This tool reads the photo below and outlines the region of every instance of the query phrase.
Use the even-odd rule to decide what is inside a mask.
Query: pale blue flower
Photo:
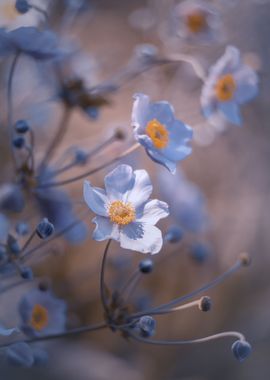
[[[19,304],[19,312],[21,319],[21,328],[25,334],[32,336],[39,336],[53,334],[62,332],[65,330],[66,320],[66,303],[62,300],[57,298],[48,290],[46,291],[38,289],[33,289],[24,295]]]
[[[0,57],[9,55],[13,53],[14,54],[23,53],[32,57],[39,60],[55,58],[60,54],[57,37],[54,33],[48,30],[42,31],[34,27],[20,27],[9,32],[3,28],[0,29]]]
[[[182,160],[188,156],[192,150],[188,144],[192,136],[192,129],[179,120],[175,119],[173,107],[166,101],[151,103],[149,97],[143,94],[135,94],[135,100],[132,113],[132,124],[134,127],[134,135],[137,141],[145,147],[147,153],[154,161],[159,163],[168,168],[173,173],[175,173],[177,162]]]
[[[221,127],[227,122],[237,125],[242,125],[242,119],[239,106],[252,100],[258,94],[258,77],[253,69],[242,62],[239,50],[236,47],[228,46],[224,54],[211,69],[208,77],[202,90],[201,101],[202,109],[204,116],[208,119],[211,124]]]
[[[0,324],[0,336],[2,336],[6,337],[19,332],[19,329],[17,327],[13,328],[7,328]]]
[[[102,241],[106,239],[113,239],[120,242],[122,248],[129,249],[141,252],[154,254],[159,252],[162,246],[162,236],[161,232],[155,225],[160,219],[169,216],[168,205],[164,202],[157,200],[148,200],[152,192],[152,187],[149,176],[145,170],[137,170],[133,172],[132,168],[127,165],[120,165],[104,178],[105,190],[93,187],[89,181],[85,181],[84,186],[84,199],[90,209],[98,215],[92,220],[96,225],[93,235],[93,238],[98,241]]]
[[[186,178],[183,172],[179,171],[178,170],[176,176],[171,176],[167,171],[163,170],[159,173],[160,192],[170,206],[171,214],[185,232],[197,233],[201,233],[205,231],[209,224],[209,217],[205,197],[201,190],[193,183]]]

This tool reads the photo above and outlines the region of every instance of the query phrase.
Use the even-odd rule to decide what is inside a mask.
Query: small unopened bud
[[[194,260],[199,264],[203,264],[208,258],[211,253],[211,249],[210,249],[209,245],[202,243],[196,243],[191,245],[190,252],[191,258]]]
[[[28,223],[24,222],[18,222],[15,227],[15,229],[18,235],[23,236],[27,235],[29,232],[29,227]]]
[[[147,338],[153,336],[155,333],[156,326],[156,322],[153,317],[149,316],[144,316],[142,317],[141,317],[138,323],[138,326],[140,333],[141,336]]]
[[[182,229],[180,227],[176,226],[171,226],[167,231],[164,237],[164,240],[171,243],[177,243],[182,240],[184,233]]]
[[[199,305],[199,309],[204,312],[208,312],[211,308],[212,306],[212,302],[210,298],[211,297],[205,296],[201,298],[200,301]]]
[[[144,259],[146,260],[142,260],[139,264],[139,269],[141,272],[142,273],[147,274],[152,272],[153,268],[153,261],[149,259]]]
[[[22,149],[25,145],[25,140],[22,136],[18,136],[14,138],[12,142],[14,147],[18,149]]]
[[[32,280],[33,278],[33,273],[31,269],[32,268],[26,267],[22,268],[21,269],[21,273],[20,273],[22,278],[28,280]]]
[[[240,254],[240,259],[243,266],[249,266],[251,263],[251,258],[247,253],[244,253]]]
[[[237,360],[241,362],[242,361],[246,359],[251,353],[252,349],[251,345],[246,341],[244,341],[238,340],[234,342],[231,348],[234,355]]]
[[[24,14],[28,12],[30,8],[30,6],[27,0],[16,0],[16,2],[15,7],[18,12],[22,14]]]
[[[124,140],[126,138],[126,134],[124,130],[119,128],[117,128],[114,133],[115,138],[119,140]]]
[[[81,165],[85,165],[87,163],[88,157],[89,156],[87,152],[82,149],[76,149],[75,154],[75,159],[74,157],[76,164]]]
[[[18,120],[15,124],[15,129],[17,133],[21,134],[25,134],[27,131],[28,133],[29,127],[28,123],[24,120]]]
[[[53,224],[49,222],[47,218],[44,218],[38,225],[36,228],[36,232],[38,236],[42,239],[46,239],[50,237],[54,232],[54,226]]]
[[[49,285],[48,281],[44,280],[40,282],[39,281],[38,287],[40,291],[44,292],[48,291],[49,287]]]

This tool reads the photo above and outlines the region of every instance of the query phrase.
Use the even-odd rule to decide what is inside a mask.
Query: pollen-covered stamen
[[[32,310],[32,312],[30,322],[31,328],[32,326],[35,330],[40,331],[44,329],[48,324],[48,320],[49,318],[48,314],[48,310],[43,306],[39,304],[35,304]]]
[[[232,75],[231,74],[227,74],[219,78],[215,86],[215,90],[216,96],[219,101],[228,101],[232,99],[234,95],[236,88],[236,83]]]
[[[146,133],[151,139],[155,147],[159,149],[162,149],[166,147],[169,141],[169,135],[167,130],[165,126],[158,121],[157,119],[152,119],[154,120],[149,121],[146,127]]]
[[[109,207],[108,211],[111,222],[120,225],[126,225],[134,221],[136,217],[136,213],[134,208],[131,203],[125,203],[121,201],[117,200],[118,201],[113,201],[109,206]]]
[[[206,28],[207,30],[207,22],[205,13],[199,10],[197,10],[191,13],[186,16],[186,25],[190,32],[194,33],[198,33],[203,32]]]

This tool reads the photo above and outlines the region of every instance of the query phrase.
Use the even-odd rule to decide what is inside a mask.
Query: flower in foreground
[[[19,312],[22,323],[21,328],[27,335],[34,336],[40,336],[50,334],[59,333],[65,330],[66,318],[66,303],[62,300],[57,298],[48,290],[31,289],[28,293],[24,295],[19,304]]]
[[[201,100],[202,110],[206,118],[208,118],[211,124],[222,126],[227,122],[237,125],[242,125],[242,121],[239,106],[253,99],[258,94],[258,76],[252,68],[242,63],[239,50],[232,46],[227,46],[225,53],[210,70],[209,75],[202,90]]]
[[[152,191],[152,187],[149,176],[145,170],[137,170],[133,171],[131,167],[127,165],[120,165],[104,178],[105,190],[99,188],[93,187],[89,181],[85,181],[84,186],[84,199],[90,209],[98,215],[92,221],[97,225],[93,233],[93,238],[98,241],[102,241],[108,239],[113,239],[120,242],[122,248],[129,249],[141,252],[154,254],[159,252],[162,246],[162,236],[161,231],[154,225],[162,218],[169,216],[168,206],[166,203],[158,200],[152,200],[148,201]]]
[[[134,127],[134,135],[136,140],[145,147],[147,153],[154,161],[159,163],[168,168],[173,173],[175,173],[177,162],[185,158],[191,153],[192,149],[188,144],[192,136],[192,129],[179,120],[175,119],[173,107],[166,101],[151,103],[149,97],[143,94],[135,94],[135,99],[132,112],[132,124]]]
[[[184,39],[188,42],[210,42],[217,39],[219,35],[218,31],[220,23],[220,18],[217,11],[213,6],[202,0],[187,0],[176,5],[173,10],[173,17],[176,31],[179,36]]]

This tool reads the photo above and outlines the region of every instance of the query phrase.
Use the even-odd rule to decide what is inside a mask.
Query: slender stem
[[[169,302],[142,312],[134,314],[133,317],[137,317],[145,315],[156,311],[160,311],[163,309],[167,309],[172,307],[187,300],[188,299],[192,298],[200,293],[201,293],[210,289],[222,282],[228,277],[238,270],[243,266],[242,261],[238,260],[230,269],[219,276],[212,281],[188,294],[177,298]]]
[[[107,302],[106,298],[105,283],[105,268],[106,260],[110,245],[112,240],[110,239],[109,239],[106,245],[104,252],[101,266],[100,279],[100,294],[102,303],[105,311],[107,312],[108,310]]]
[[[49,17],[46,11],[38,6],[33,4],[28,3],[30,4],[29,5],[30,7],[38,12],[43,15],[47,24],[49,24]]]
[[[36,230],[34,230],[27,240],[23,246],[21,250],[21,253],[23,253],[29,245],[33,239],[36,235]]]
[[[135,143],[134,145],[125,151],[120,155],[109,161],[108,161],[101,165],[78,176],[72,178],[57,182],[50,182],[42,184],[37,188],[48,188],[66,185],[67,184],[75,182],[84,178],[88,176],[92,175],[105,168],[120,160],[128,155],[138,149],[140,145],[139,143]]]
[[[18,52],[14,57],[11,65],[8,78],[7,91],[7,117],[9,136],[10,144],[12,156],[14,164],[15,168],[16,166],[16,158],[12,143],[13,139],[13,95],[12,86],[16,65],[17,65],[20,54]]]
[[[198,61],[193,57],[189,55],[183,54],[174,54],[170,56],[169,55],[168,60],[172,62],[170,63],[176,62],[174,63],[183,62],[190,64],[198,78],[205,82],[207,78],[207,76],[204,69]]]
[[[135,340],[148,344],[157,345],[171,345],[169,346],[177,345],[181,345],[199,343],[204,343],[213,340],[229,337],[234,337],[242,341],[246,341],[244,335],[238,332],[234,331],[227,331],[229,332],[224,332],[216,334],[202,338],[190,340],[181,340],[173,341],[165,340],[161,340],[145,339],[129,332],[130,336]]]
[[[43,248],[45,246],[50,243],[54,240],[61,236],[68,231],[81,222],[81,218],[82,219],[86,217],[89,213],[89,210],[87,210],[79,216],[78,216],[80,219],[76,220],[72,223],[71,223],[57,233],[54,234],[50,239],[43,241],[39,244],[34,247],[30,250],[24,253],[24,255],[20,258],[24,261],[33,253],[38,250]]]
[[[39,172],[42,172],[48,163],[52,158],[54,154],[56,149],[58,146],[62,141],[68,128],[68,121],[70,117],[71,113],[71,111],[69,108],[65,107],[63,113],[59,126],[55,135],[48,147],[44,155],[44,157],[39,166]]]
[[[166,309],[158,311],[158,310],[148,313],[146,314],[149,315],[157,315],[168,314],[172,312],[180,311],[191,308],[192,307],[196,306],[198,307],[200,303],[200,299],[199,299],[176,307],[168,309]]]

